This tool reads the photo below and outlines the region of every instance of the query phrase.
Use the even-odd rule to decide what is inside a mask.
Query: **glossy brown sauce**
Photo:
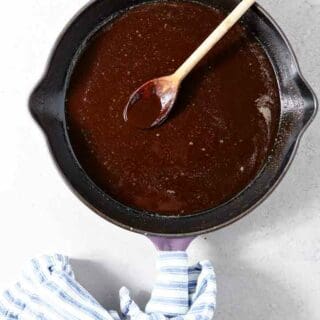
[[[100,188],[121,202],[130,206],[165,214],[181,215],[195,213],[218,205],[230,199],[246,187],[261,169],[272,146],[277,128],[280,103],[275,75],[268,59],[258,42],[238,24],[209,54],[183,83],[174,111],[162,126],[149,130],[140,130],[124,122],[122,112],[130,96],[142,83],[157,77],[171,74],[211,32],[225,16],[222,12],[198,4],[181,2],[162,2],[135,7],[105,26],[92,40],[77,64],[71,79],[67,100],[67,114],[70,138],[76,155],[85,171]]]

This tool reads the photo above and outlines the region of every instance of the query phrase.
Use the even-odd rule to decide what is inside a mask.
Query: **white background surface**
[[[61,252],[73,258],[74,267],[81,283],[106,307],[118,308],[117,291],[124,284],[131,288],[134,296],[142,306],[145,302],[153,282],[156,251],[148,241],[141,236],[124,231],[106,222],[87,209],[71,192],[60,177],[49,153],[44,136],[31,118],[27,108],[27,97],[42,74],[49,53],[58,34],[73,15],[87,1],[83,0],[33,0],[7,1],[1,0],[0,21],[1,46],[0,53],[0,95],[1,107],[0,130],[0,151],[0,290],[16,277],[23,263],[29,258],[39,253]],[[218,278],[218,309],[215,319],[220,320],[285,320],[320,320],[320,116],[306,132],[294,162],[285,178],[273,194],[257,209],[251,214],[232,226],[196,240],[189,250],[191,261],[208,258],[214,262]],[[319,71],[320,67],[320,0],[261,0],[260,2],[278,22],[289,38],[298,57],[303,73],[314,89],[320,95]]]

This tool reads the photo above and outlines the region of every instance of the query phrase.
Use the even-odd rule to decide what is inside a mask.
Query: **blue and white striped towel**
[[[114,311],[107,311],[76,281],[68,259],[60,254],[59,255],[45,256],[30,261],[25,268],[19,280],[0,297],[0,319],[11,320],[119,320],[120,316]],[[212,320],[216,304],[216,286],[214,270],[210,262],[206,261],[200,263],[193,267],[188,267],[187,254],[183,252],[160,252],[157,264],[157,279],[151,298],[144,314],[130,297],[129,292],[125,287],[120,290],[120,296],[121,318],[135,320],[164,320],[168,318],[178,320]]]

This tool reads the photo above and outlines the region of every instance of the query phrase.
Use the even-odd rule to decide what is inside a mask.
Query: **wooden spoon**
[[[255,2],[255,0],[242,0],[239,4],[191,55],[173,74],[148,81],[140,87],[131,95],[123,113],[124,120],[127,121],[133,119],[133,124],[138,127],[147,129],[161,124],[168,116],[173,107],[177,97],[180,85],[184,79],[200,61],[212,48],[234,25]]]

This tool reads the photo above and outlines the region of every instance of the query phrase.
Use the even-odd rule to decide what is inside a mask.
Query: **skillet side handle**
[[[195,238],[195,237],[172,238],[171,238],[152,236],[148,236],[149,239],[155,246],[159,251],[186,251],[189,246],[191,243]]]
[[[45,112],[45,91],[40,84],[33,91],[30,96],[29,99],[28,106],[29,104],[29,109],[31,113],[34,118],[43,129],[45,126],[46,120],[48,116],[47,112]]]
[[[315,117],[318,111],[318,99],[315,93],[311,87],[301,74],[298,74],[295,79],[296,84],[299,89],[298,95],[299,94],[301,98],[304,111],[304,124],[303,122],[304,129],[310,124]]]

